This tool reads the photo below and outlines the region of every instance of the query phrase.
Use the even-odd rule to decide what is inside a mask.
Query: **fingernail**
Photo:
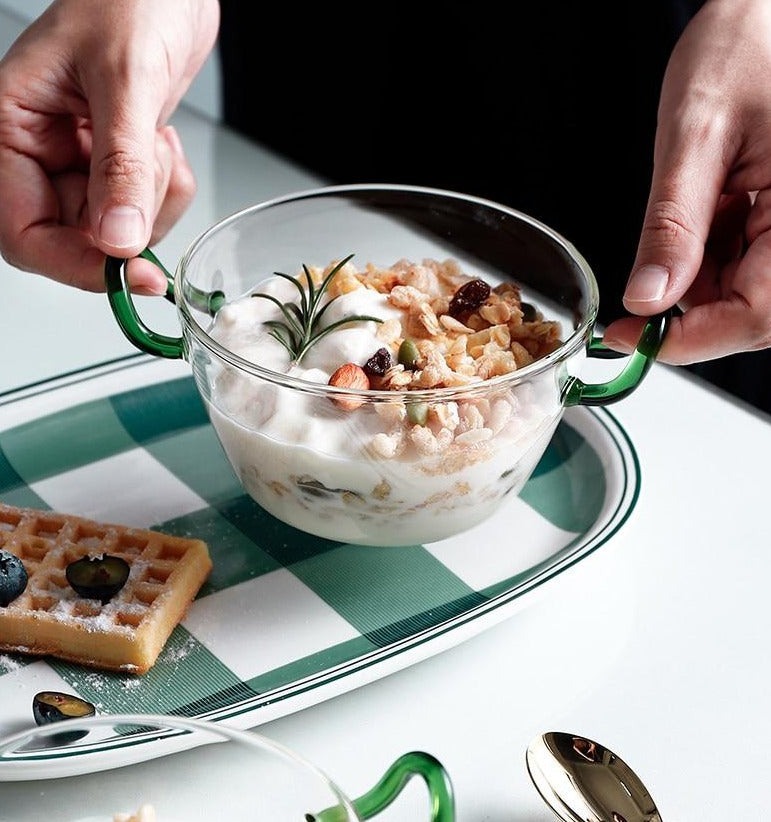
[[[624,295],[624,302],[642,303],[659,301],[665,296],[669,278],[669,272],[662,266],[649,264],[640,266],[631,276]]]
[[[165,280],[161,283],[160,281],[156,283],[148,284],[142,286],[132,287],[132,292],[140,296],[162,296],[166,294],[167,286]]]
[[[100,223],[100,239],[105,243],[117,248],[129,248],[143,245],[145,240],[145,225],[142,213],[133,206],[114,206],[106,211],[102,216]]]

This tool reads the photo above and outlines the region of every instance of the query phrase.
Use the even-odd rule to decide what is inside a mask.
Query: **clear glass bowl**
[[[353,801],[316,766],[277,743],[253,731],[239,730],[205,720],[147,714],[119,714],[81,719],[69,719],[21,732],[0,741],[0,821],[7,822],[201,822],[224,819],[228,822],[352,822],[372,818],[394,801],[412,776],[420,776],[429,788],[431,812],[424,818],[439,822],[453,822],[454,804],[450,782],[440,763],[428,754],[413,751],[397,759],[370,792]]]
[[[169,279],[169,297],[175,300],[182,329],[180,339],[156,334],[142,325],[123,281],[124,260],[107,260],[107,292],[118,322],[135,345],[158,356],[186,358],[226,455],[247,492],[275,517],[304,531],[335,540],[377,546],[429,543],[466,531],[492,514],[509,494],[518,494],[541,458],[567,405],[612,403],[634,390],[655,358],[667,324],[662,317],[648,323],[638,347],[621,372],[605,384],[586,384],[577,376],[586,357],[611,355],[593,334],[599,299],[596,281],[586,261],[566,239],[533,218],[499,204],[457,193],[405,186],[363,185],[327,187],[289,195],[246,209],[213,226],[193,243]],[[277,370],[267,361],[265,337],[252,337],[252,327],[228,335],[227,326],[242,330],[229,305],[276,272],[300,274],[303,265],[323,267],[352,253],[357,266],[390,267],[398,261],[451,260],[469,277],[480,278],[493,287],[515,282],[524,300],[561,328],[560,344],[535,361],[508,373],[468,385],[409,390],[343,388]],[[335,330],[342,357],[362,366],[366,356],[356,342],[374,323]]]

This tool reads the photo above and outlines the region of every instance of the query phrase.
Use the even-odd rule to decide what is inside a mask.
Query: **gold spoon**
[[[526,754],[527,769],[536,788],[544,800],[563,822],[663,822],[649,793],[639,778],[625,762],[607,748],[582,736],[561,732],[548,732],[535,738],[528,747]]]

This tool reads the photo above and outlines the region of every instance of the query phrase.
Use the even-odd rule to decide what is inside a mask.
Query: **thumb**
[[[635,261],[624,295],[624,305],[632,314],[651,315],[672,307],[682,298],[696,277],[702,264],[706,244],[726,173],[721,161],[722,151],[715,141],[705,141],[703,133],[698,140],[681,128],[673,127],[673,134],[657,135],[657,147],[652,183]]]
[[[90,99],[92,126],[92,152],[87,198],[94,242],[103,253],[121,257],[135,256],[146,246],[150,238],[155,207],[155,131],[161,105],[155,106],[149,101],[146,84],[144,100],[136,83],[129,80],[119,86],[104,82],[95,84],[95,92]]]

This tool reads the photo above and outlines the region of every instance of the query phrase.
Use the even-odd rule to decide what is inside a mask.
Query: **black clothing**
[[[600,320],[603,324],[625,314],[621,299],[634,258],[649,188],[658,96],[667,58],[686,21],[701,3],[645,1],[626,4],[549,3],[469,6],[445,4],[418,17],[417,6],[368,6],[365,13],[322,6],[272,8],[269,22],[253,4],[221,0],[220,48],[225,123],[333,183],[389,182],[431,186],[464,192],[500,201],[542,220],[574,243],[590,263],[600,285]],[[771,411],[771,393],[753,384],[729,385],[731,366],[724,364],[709,377]]]

